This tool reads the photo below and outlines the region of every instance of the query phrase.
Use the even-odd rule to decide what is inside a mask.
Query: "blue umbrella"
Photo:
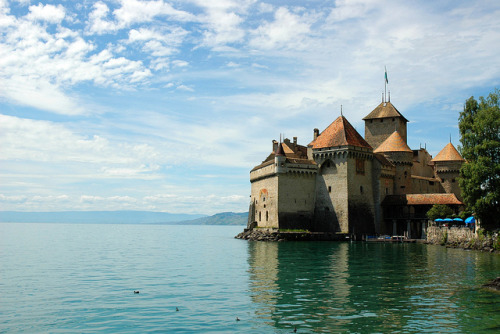
[[[438,222],[442,222],[443,220],[444,219],[438,218],[433,221]]]
[[[473,224],[475,223],[475,219],[472,215],[471,217],[466,218],[465,223],[468,224]]]
[[[458,222],[463,222],[463,219],[459,218],[454,218],[453,221]]]
[[[446,218],[442,220],[445,222],[453,222],[453,219],[449,218]]]

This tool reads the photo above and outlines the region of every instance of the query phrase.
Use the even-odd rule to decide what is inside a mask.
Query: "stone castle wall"
[[[490,235],[482,235],[482,233],[474,233],[469,227],[450,227],[452,228],[431,226],[427,228],[427,236],[426,241],[431,244],[437,244],[467,249],[485,250],[486,251],[500,250],[500,238],[498,233]]]
[[[316,193],[315,216],[315,231],[326,231],[343,232],[348,230],[348,202],[347,179],[348,175],[347,166],[347,152],[346,154],[335,158],[324,161],[320,164],[320,169],[316,179]]]
[[[255,219],[259,227],[278,228],[278,177],[274,176],[262,178],[253,181],[251,188],[251,203],[254,203]]]
[[[279,221],[279,229],[305,229],[310,230],[312,226],[315,204],[315,200],[316,174],[310,173],[287,173],[285,174],[280,174],[278,183],[279,195],[278,203]]]
[[[360,153],[353,153],[353,156],[348,159],[348,211],[349,223],[348,230],[342,232],[346,233],[367,234],[375,233],[375,227],[374,223],[375,219],[373,188],[373,170],[372,165],[373,161]],[[361,170],[359,164],[365,165]]]

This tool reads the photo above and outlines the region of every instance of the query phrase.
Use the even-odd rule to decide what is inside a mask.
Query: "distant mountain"
[[[219,213],[211,216],[198,218],[197,219],[182,221],[175,223],[181,225],[247,225],[248,212],[239,213],[227,212]]]
[[[38,223],[98,223],[121,224],[141,224],[162,223],[169,224],[184,221],[189,221],[195,219],[206,217],[206,215],[196,214],[176,214],[161,212],[139,211],[75,211],[53,212],[27,212],[5,211],[0,211],[0,222]]]

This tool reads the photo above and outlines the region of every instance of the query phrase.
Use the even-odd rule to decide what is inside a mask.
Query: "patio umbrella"
[[[475,223],[475,219],[472,215],[471,217],[466,218],[465,223],[468,224],[473,224]]]
[[[433,221],[437,222],[443,222],[443,219],[439,218],[438,218]]]
[[[454,218],[453,221],[458,222],[463,222],[464,220],[460,218]]]
[[[453,219],[449,218],[446,218],[442,220],[445,222],[453,222]]]

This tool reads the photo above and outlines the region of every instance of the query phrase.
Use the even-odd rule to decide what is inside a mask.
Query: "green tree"
[[[465,102],[464,111],[460,113],[459,120],[460,139],[461,145],[460,150],[463,157],[466,161],[461,169],[460,185],[464,201],[469,210],[473,210],[480,219],[483,227],[490,230],[500,227],[500,91],[496,89],[486,98],[480,97],[478,101],[471,97]]]
[[[449,217],[453,215],[453,211],[449,206],[441,204],[436,204],[432,206],[432,207],[426,214],[429,219],[434,220],[438,218],[445,218]]]

